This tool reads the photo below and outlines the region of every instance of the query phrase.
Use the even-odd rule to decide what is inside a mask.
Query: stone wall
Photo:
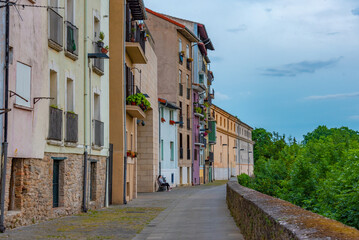
[[[227,185],[227,203],[233,217],[237,224],[240,228],[242,233],[246,239],[259,239],[263,240],[284,239],[282,240],[293,239],[343,239],[350,240],[359,239],[359,231],[336,221],[329,219],[303,209],[288,202],[269,196],[239,185],[236,179],[232,179]]]
[[[82,208],[83,190],[83,155],[77,154],[67,154],[45,153],[44,159],[8,159],[7,170],[5,209],[5,224],[7,228],[12,228],[20,226],[32,224],[53,218],[80,213]],[[96,178],[94,188],[94,194],[93,201],[90,200],[90,181],[91,161],[88,162],[88,181],[87,186],[88,208],[93,209],[102,208],[104,205],[105,197],[106,157],[90,156],[90,160],[96,163],[95,172]],[[60,165],[59,194],[59,207],[53,208],[53,159],[50,157],[67,157],[67,159],[61,161]],[[11,175],[13,162],[15,163],[16,169],[15,174]]]

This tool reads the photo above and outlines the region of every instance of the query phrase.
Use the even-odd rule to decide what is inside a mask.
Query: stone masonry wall
[[[44,159],[16,159],[15,187],[10,187],[10,180],[14,182],[11,178],[11,167],[13,160],[9,157],[7,167],[6,195],[5,204],[5,224],[7,228],[12,228],[32,224],[53,218],[80,213],[82,208],[83,190],[83,155],[75,154],[67,154],[45,153]],[[88,163],[88,185],[87,183],[88,209],[95,209],[104,207],[105,191],[106,163],[106,157],[90,156],[91,160],[97,160],[96,165],[96,186],[95,201],[90,201],[89,197],[90,169],[90,160]],[[62,175],[60,178],[59,207],[53,209],[53,159],[50,157],[67,157],[67,160],[61,160],[60,167],[60,171]],[[9,207],[10,192],[15,197],[16,207]]]
[[[269,196],[239,185],[236,179],[232,179],[227,185],[227,205],[233,217],[245,238],[245,239],[278,240],[296,239],[300,240],[305,239],[343,239],[350,240],[359,239],[359,231],[336,221],[329,219],[303,209],[288,202]]]

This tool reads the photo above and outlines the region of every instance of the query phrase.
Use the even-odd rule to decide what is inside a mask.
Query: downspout
[[[227,144],[228,144],[227,147],[227,166],[228,180],[230,179],[229,168],[229,134],[227,134]],[[227,120],[227,133],[229,132],[229,117]]]
[[[158,107],[159,109],[158,113],[159,111],[159,155],[158,153],[159,159],[158,157],[159,161],[159,175],[161,175],[161,166],[162,168],[161,163],[161,108],[160,103]],[[167,101],[166,104],[167,106]],[[162,110],[163,112],[163,109]]]
[[[5,42],[5,89],[4,93],[5,101],[4,107],[5,111],[4,116],[4,132],[3,153],[2,152],[3,156],[4,157],[1,178],[1,205],[0,228],[0,232],[4,233],[6,229],[4,225],[4,221],[5,207],[4,208],[5,200],[5,195],[6,179],[7,157],[7,152],[8,144],[7,140],[8,128],[8,96],[9,74],[9,33],[10,35],[9,27],[10,17],[9,19],[10,11],[9,4],[10,4],[9,0],[7,0],[5,9],[6,13],[6,19]]]
[[[126,70],[125,72],[126,66],[125,58],[126,40],[126,27],[124,27],[123,32],[124,39],[123,44],[123,62],[124,60],[123,67],[123,72],[124,86],[123,91],[124,105],[123,110],[124,108],[124,155],[124,176],[123,195],[123,203],[127,205],[126,194],[127,172],[127,143],[126,124],[126,86]],[[123,22],[126,23],[126,0],[124,0],[123,5],[124,3],[124,11],[123,15],[124,17]]]
[[[84,37],[85,35],[84,44],[84,96],[84,169],[83,176],[84,174],[83,181],[83,204],[82,208],[83,212],[87,212],[86,196],[87,186],[87,160],[88,156],[87,149],[87,121],[86,117],[87,107],[88,90],[87,83],[88,79],[87,74],[88,60],[89,62],[88,55],[88,49],[87,44],[88,40],[87,31],[87,5],[88,1],[86,0],[84,2]]]

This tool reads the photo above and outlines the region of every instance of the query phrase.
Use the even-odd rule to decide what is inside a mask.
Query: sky
[[[145,6],[155,11],[205,24],[208,33],[215,47],[215,51],[209,51],[210,67],[214,74],[215,104],[229,112],[254,128],[264,128],[270,132],[274,131],[302,140],[304,134],[312,131],[319,125],[330,127],[346,126],[359,132],[359,0],[353,0],[210,0],[145,0]]]

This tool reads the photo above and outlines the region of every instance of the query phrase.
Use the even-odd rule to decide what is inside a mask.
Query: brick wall
[[[246,239],[276,240],[299,239],[343,239],[350,240],[359,239],[359,231],[333,220],[326,218],[314,213],[305,210],[288,202],[269,196],[239,185],[236,179],[232,179],[227,185],[227,203],[233,217],[240,229]]]

